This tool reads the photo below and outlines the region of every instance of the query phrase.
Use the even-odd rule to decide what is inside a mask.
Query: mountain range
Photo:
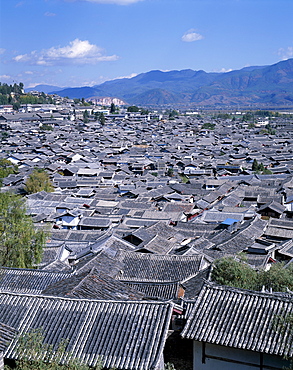
[[[168,105],[189,106],[252,106],[256,107],[281,106],[293,106],[293,58],[272,65],[249,67],[224,73],[206,72],[202,70],[196,71],[190,69],[164,72],[156,70],[140,74],[132,78],[116,79],[91,87],[81,87],[61,89],[56,88],[46,92],[55,93],[63,97],[76,98],[105,97],[116,97],[131,105],[148,106],[164,106]],[[38,85],[34,89],[38,89]]]

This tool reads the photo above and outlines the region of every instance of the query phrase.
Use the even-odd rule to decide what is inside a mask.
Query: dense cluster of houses
[[[248,264],[256,269],[269,269],[272,264],[282,262],[287,269],[293,261],[293,124],[282,116],[270,122],[276,131],[272,136],[262,127],[253,127],[239,119],[213,119],[211,114],[179,116],[171,119],[150,115],[141,117],[137,114],[107,115],[104,126],[92,118],[85,122],[68,120],[68,112],[3,114],[0,118],[1,127],[7,134],[2,137],[0,157],[7,159],[18,166],[18,172],[3,179],[2,191],[10,190],[22,194],[26,180],[35,167],[46,169],[56,190],[52,194],[44,191],[26,196],[27,209],[37,227],[49,229],[50,233],[39,269],[0,268],[0,349],[5,359],[16,359],[17,335],[38,328],[43,328],[46,343],[56,346],[63,338],[68,341],[67,349],[90,366],[95,366],[101,358],[106,369],[164,370],[164,361],[180,355],[186,369],[270,369],[279,369],[285,364],[284,357],[293,355],[293,332],[276,328],[276,319],[293,313],[293,293],[249,291],[218,285],[210,281],[211,266],[217,258],[245,253]],[[253,171],[252,165],[256,161],[263,164],[265,171]],[[216,123],[215,129],[206,128],[205,123]],[[41,129],[44,125],[51,126],[53,130]]]

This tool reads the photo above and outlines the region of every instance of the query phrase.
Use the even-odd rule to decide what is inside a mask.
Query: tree
[[[88,123],[89,121],[89,114],[88,110],[85,110],[83,113],[83,121],[84,123]]]
[[[262,173],[262,174],[267,175],[272,174],[272,171],[266,168],[265,167]]]
[[[282,310],[280,314],[274,317],[273,328],[275,332],[280,334],[284,337],[285,336],[287,336],[287,338],[291,338],[291,342],[287,343],[286,347],[286,351],[291,349],[293,344],[292,342],[293,338],[293,314],[288,312],[284,310]],[[284,356],[284,359],[289,361],[288,366],[289,364],[289,367],[285,367],[282,369],[287,370],[293,370],[293,357],[291,356]]]
[[[258,279],[259,281],[258,285],[262,287],[266,287],[268,290],[271,289],[274,291],[286,291],[288,287],[288,289],[293,291],[293,268],[292,264],[285,268],[283,263],[274,263],[268,271],[262,270],[259,273]]]
[[[179,115],[179,112],[175,110],[172,110],[169,114],[169,119],[173,119],[175,117]]]
[[[16,351],[17,356],[16,365],[13,369],[18,370],[85,370],[90,369],[89,367],[77,358],[70,352],[66,350],[67,341],[63,340],[58,344],[57,348],[53,348],[53,346],[45,342],[44,334],[40,328],[34,329],[27,333],[20,335],[18,339]],[[94,369],[101,370],[103,366],[100,360]],[[8,367],[9,370],[12,368]]]
[[[5,193],[0,193],[0,265],[8,267],[27,268],[31,268],[40,263],[42,257],[43,247],[45,244],[47,235],[46,231],[35,229],[31,217],[26,214],[26,209],[24,199],[12,193],[7,192]]]
[[[252,167],[252,171],[258,171],[259,169],[259,165],[257,160],[255,158],[253,161]]]
[[[95,112],[95,119],[99,121],[101,125],[104,125],[105,123],[105,117],[103,112]]]
[[[110,112],[112,114],[114,114],[116,110],[116,108],[114,103],[111,103]]]
[[[263,172],[265,168],[262,162],[259,164],[259,166],[258,170],[262,172]]]
[[[31,194],[36,193],[40,191],[53,192],[54,188],[48,174],[45,170],[41,169],[34,169],[30,176],[27,179],[25,185],[25,189],[27,193]]]
[[[127,108],[127,112],[139,112],[139,108],[136,106],[130,106]]]
[[[252,113],[246,112],[248,113],[245,113],[242,117],[242,121],[245,122],[252,120],[254,119],[252,118],[254,118]]]
[[[213,270],[212,271],[212,280],[222,285],[226,285],[244,289],[254,289],[256,286],[257,278],[257,274],[256,270],[253,270],[250,266],[246,264],[242,261],[238,261],[231,257],[225,257],[215,261]]]
[[[272,128],[270,124],[268,124],[267,126],[266,124],[266,129],[268,134],[271,135],[275,135],[276,134],[276,130]]]
[[[148,115],[149,114],[149,110],[148,109],[140,108],[140,111],[142,115]]]
[[[2,179],[6,177],[10,174],[14,174],[18,172],[18,168],[17,165],[15,165],[10,161],[6,159],[2,158],[1,160],[0,158],[0,183]]]
[[[279,291],[293,290],[293,266],[285,268],[282,263],[276,263],[268,270],[263,270],[257,271],[244,262],[245,257],[241,260],[237,260],[232,257],[224,257],[215,261],[211,279],[220,284],[245,289],[258,290],[262,290],[263,287],[268,290],[272,289],[274,291],[281,292]]]
[[[40,128],[40,130],[47,131],[53,131],[54,129],[52,125],[50,124],[42,124]]]
[[[265,168],[263,163],[262,162],[258,163],[258,162],[255,158],[253,161],[252,167],[252,171],[256,172],[254,173],[270,174],[272,173],[271,171]]]
[[[202,129],[205,129],[214,130],[216,125],[208,122],[207,122],[202,125]]]
[[[100,123],[102,126],[105,125],[105,117],[103,113],[100,113],[100,115],[99,119]]]

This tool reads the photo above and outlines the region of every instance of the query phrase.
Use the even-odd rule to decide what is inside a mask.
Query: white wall
[[[261,359],[261,354],[257,352],[236,349],[222,346],[205,343],[203,352],[203,343],[201,342],[194,341],[194,363],[193,370],[213,370],[217,369],[226,370],[253,370],[257,369],[270,370],[276,369],[277,370],[282,369],[282,367],[288,365],[283,359],[277,356],[274,356],[263,354]],[[261,367],[260,365],[262,360],[263,366]]]

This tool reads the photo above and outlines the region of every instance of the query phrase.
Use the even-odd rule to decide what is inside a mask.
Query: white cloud
[[[0,75],[0,80],[10,80],[12,77],[8,75]]]
[[[45,12],[44,15],[48,17],[52,17],[56,16],[56,13],[50,12]]]
[[[290,46],[286,48],[280,48],[278,51],[278,55],[280,55],[284,61],[285,60],[293,57],[293,47],[291,46]]]
[[[217,72],[224,73],[231,72],[232,71],[231,67],[230,69],[221,68],[223,69],[221,69],[217,71],[214,72]]]
[[[43,82],[37,82],[39,83],[33,82],[35,83],[30,83],[26,85],[25,84],[25,88],[33,88],[37,86],[38,85],[46,84]]]
[[[124,76],[115,77],[113,80],[120,79],[129,79],[137,76],[139,74],[135,73],[131,73],[130,75]]]
[[[116,55],[107,56],[102,48],[90,43],[88,40],[83,40],[76,39],[72,41],[67,46],[63,47],[52,47],[48,49],[45,49],[39,52],[33,51],[28,54],[17,55],[14,59],[17,62],[21,62],[28,63],[34,65],[41,65],[45,66],[65,64],[95,64],[102,61],[114,61],[118,59],[118,56]]]
[[[7,49],[1,48],[0,49],[0,55],[4,54],[6,50]]]
[[[197,41],[203,39],[203,36],[195,31],[195,30],[192,29],[188,31],[181,37],[182,41],[187,42],[192,42]]]
[[[139,2],[144,0],[82,0],[85,1],[95,3],[109,4],[124,5],[128,5]]]

